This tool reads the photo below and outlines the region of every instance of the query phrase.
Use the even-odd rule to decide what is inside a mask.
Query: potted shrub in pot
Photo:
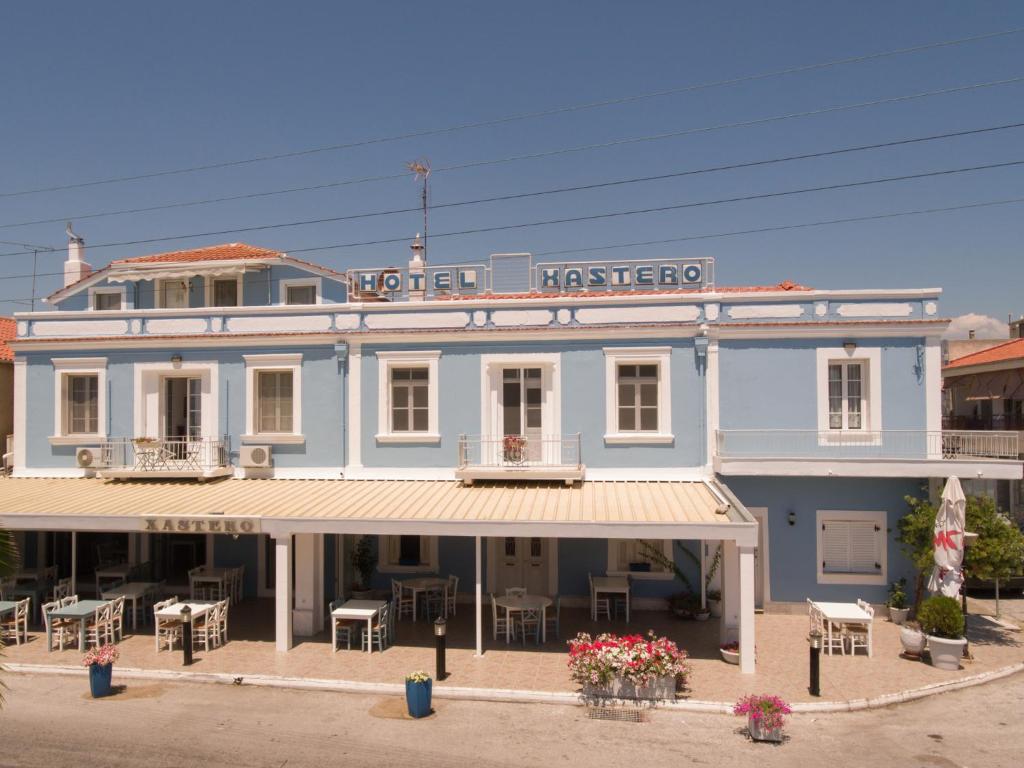
[[[966,640],[964,636],[965,623],[961,607],[956,599],[942,595],[933,595],[922,602],[917,617],[923,631],[927,636],[932,665],[939,669],[955,670],[959,668]]]
[[[687,654],[668,638],[656,636],[650,631],[647,637],[639,635],[618,636],[613,634],[603,634],[595,638],[583,632],[569,642],[570,649],[568,665],[573,680],[582,685],[584,695],[602,698],[621,698],[651,700],[674,698],[677,687],[686,683],[689,673]]]
[[[353,555],[353,565],[359,577],[359,583],[358,588],[353,587],[352,596],[356,599],[367,599],[372,597],[371,583],[376,564],[372,550],[369,536],[362,536],[357,540]]]
[[[90,692],[93,698],[98,698],[110,695],[111,689],[112,668],[114,663],[119,658],[119,651],[116,645],[107,644],[88,651],[83,658],[83,665],[87,667],[89,671]]]
[[[719,618],[722,616],[722,610],[721,593],[717,590],[710,590],[706,593],[707,605],[712,617]]]
[[[902,578],[897,581],[890,584],[889,589],[889,597],[887,603],[890,620],[897,625],[903,625],[906,620],[909,610],[905,588],[906,586],[906,579]]]
[[[720,645],[720,654],[722,658],[727,664],[739,665],[740,656],[739,645],[738,641],[732,641]]]
[[[783,730],[785,722],[785,716],[792,712],[791,707],[777,695],[750,695],[740,698],[734,706],[733,711],[735,715],[747,715],[748,725],[748,733],[754,741],[782,742],[783,738]]]
[[[915,621],[907,621],[900,627],[900,640],[904,651],[904,655],[913,659],[919,659],[923,653],[926,641],[926,637],[920,630],[919,624]]]
[[[408,712],[411,717],[419,719],[428,716],[431,712],[432,680],[428,674],[418,670],[406,676],[405,682],[407,706]]]

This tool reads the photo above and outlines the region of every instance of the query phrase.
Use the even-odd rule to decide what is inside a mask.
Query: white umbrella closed
[[[966,499],[958,479],[952,475],[948,480],[943,491],[940,507],[936,515],[933,540],[935,565],[928,584],[929,592],[939,592],[953,598],[958,598],[963,580],[962,567],[964,555],[964,538]]]

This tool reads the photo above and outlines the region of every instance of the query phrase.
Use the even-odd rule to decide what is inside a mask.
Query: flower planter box
[[[729,664],[738,665],[740,660],[739,650],[735,651],[720,648],[720,653],[723,660]]]
[[[676,680],[674,676],[664,676],[657,678],[647,685],[639,687],[631,681],[620,678],[613,679],[609,684],[604,686],[591,684],[584,685],[583,692],[585,696],[597,698],[610,698],[644,700],[655,700],[674,699],[676,688]]]
[[[90,691],[93,698],[100,698],[110,695],[112,687],[111,683],[113,664],[107,664],[103,665],[94,663],[89,666],[89,677]]]
[[[782,728],[765,728],[760,720],[748,715],[748,731],[753,741],[772,742],[779,743],[783,741],[783,733]]]
[[[406,680],[406,696],[408,713],[411,717],[419,719],[431,715],[432,680],[417,682]]]
[[[909,613],[909,608],[897,608],[889,607],[888,611],[891,622],[898,625],[904,625]]]

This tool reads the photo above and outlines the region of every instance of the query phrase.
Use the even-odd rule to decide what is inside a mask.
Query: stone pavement
[[[635,611],[632,622],[591,622],[586,609],[562,609],[561,641],[552,637],[541,647],[491,640],[489,615],[485,615],[485,652],[483,658],[474,658],[473,612],[470,605],[460,605],[458,615],[449,620],[447,667],[450,676],[441,685],[557,692],[577,691],[567,671],[566,639],[581,631],[645,632],[649,629],[672,638],[691,655],[693,672],[686,698],[707,701],[732,701],[746,692],[772,692],[793,702],[816,701],[808,693],[808,619],[802,615],[766,614],[756,616],[757,673],[743,676],[737,667],[723,662],[718,653],[718,621],[682,621],[663,611]],[[420,669],[433,673],[435,655],[432,628],[427,622],[398,622],[398,642],[383,653],[344,649],[333,654],[328,633],[318,638],[301,640],[289,653],[276,653],[273,642],[273,600],[249,600],[231,608],[228,644],[211,652],[197,651],[192,671],[226,673],[236,676],[269,675],[368,682],[401,683],[406,673]],[[944,672],[924,663],[901,660],[898,628],[883,618],[876,618],[874,629],[874,656],[822,656],[822,700],[837,701],[872,697],[983,673],[1024,661],[1024,635],[994,625],[980,617],[971,617],[969,636],[974,659],[957,672]],[[121,667],[168,670],[183,670],[181,651],[156,653],[150,628],[121,642]],[[6,663],[78,665],[81,657],[76,648],[47,653],[44,634],[34,632],[29,643],[4,649]]]

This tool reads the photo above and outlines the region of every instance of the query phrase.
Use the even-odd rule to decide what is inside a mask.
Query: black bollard
[[[810,678],[809,691],[812,696],[820,697],[820,660],[822,645],[822,637],[820,633],[816,632],[812,632],[809,636],[810,656],[809,660]]]
[[[439,617],[434,623],[434,629],[436,644],[436,680],[441,681],[445,679],[446,675],[445,663],[446,641],[446,621],[443,617]]]
[[[192,611],[188,605],[184,605],[181,610],[182,632],[182,642],[184,661],[183,659],[184,666],[191,666],[193,659]]]

